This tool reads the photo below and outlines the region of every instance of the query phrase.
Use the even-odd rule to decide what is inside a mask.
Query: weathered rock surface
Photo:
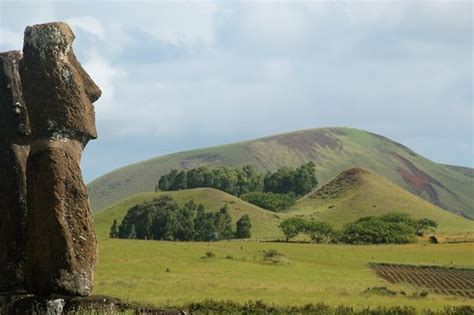
[[[22,94],[18,65],[22,56],[19,51],[0,53],[0,291],[16,287],[21,287],[23,283],[23,266],[25,254],[25,233],[24,229],[26,213],[26,180],[25,175],[27,155],[29,150],[28,141],[30,132],[27,112]]]
[[[32,135],[33,140],[38,139],[74,139],[79,140],[85,144],[91,139],[97,138],[93,103],[100,97],[101,92],[77,60],[71,46],[74,39],[74,35],[66,23],[49,23],[26,27],[23,51],[24,56],[21,71],[23,86],[23,94],[26,102],[30,108],[28,109],[31,121]]]
[[[43,294],[55,293],[86,296],[91,292],[97,255],[97,242],[93,227],[87,192],[81,175],[80,162],[82,150],[89,140],[97,137],[95,126],[94,108],[92,103],[98,99],[101,92],[76,60],[71,46],[74,35],[66,23],[49,23],[27,27],[25,33],[22,64],[20,68],[24,98],[28,107],[31,127],[31,148],[27,165],[27,195],[28,211],[26,221],[27,240],[26,244],[25,279],[26,289],[32,292]]]

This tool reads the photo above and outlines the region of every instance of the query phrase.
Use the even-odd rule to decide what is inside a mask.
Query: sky
[[[472,3],[468,1],[177,1],[170,2],[146,1],[18,1],[0,0],[0,51],[22,49],[23,30],[28,25],[56,21],[66,21],[76,34],[73,48],[80,62],[103,91],[102,97],[95,103],[99,139],[88,143],[82,161],[84,177],[88,182],[118,167],[168,153],[235,142],[280,133],[310,128],[333,126],[353,127],[381,134],[405,145],[433,161],[474,167],[473,148],[473,52]]]

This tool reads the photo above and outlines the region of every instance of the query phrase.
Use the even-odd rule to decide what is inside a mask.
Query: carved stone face
[[[58,22],[36,25],[26,28],[23,48],[24,56],[21,69],[24,97],[30,113],[33,139],[50,138],[62,139],[66,138],[78,140],[85,144],[88,140],[98,138],[95,126],[95,114],[93,104],[101,95],[101,91],[78,62],[71,46],[75,37],[67,24]]]
[[[22,94],[21,83],[18,66],[22,56],[19,51],[9,51],[11,52],[0,53],[0,135],[0,143],[10,144],[13,143],[22,144],[26,142],[30,134],[30,129],[27,111]]]

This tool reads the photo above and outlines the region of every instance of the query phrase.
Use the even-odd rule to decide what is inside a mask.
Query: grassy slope
[[[312,159],[316,164],[317,175],[322,185],[342,171],[353,166],[358,166],[375,171],[406,189],[434,202],[442,205],[454,212],[461,212],[474,218],[474,194],[472,194],[473,178],[458,169],[438,164],[424,158],[405,147],[386,138],[360,130],[345,128],[321,128],[301,131],[227,145],[184,152],[163,156],[125,167],[104,175],[88,185],[89,194],[94,211],[99,211],[126,197],[139,192],[151,191],[160,176],[174,168],[188,168],[205,164],[212,165],[239,165],[252,164],[262,171],[273,170],[281,166],[297,166]]]
[[[383,177],[362,169],[352,169],[342,173],[329,183],[302,199],[286,213],[274,213],[250,204],[234,196],[212,188],[200,188],[181,191],[138,193],[115,204],[107,209],[96,214],[95,218],[98,234],[105,238],[114,219],[120,222],[130,207],[138,203],[150,200],[162,194],[167,194],[173,197],[178,203],[183,204],[192,199],[198,203],[202,203],[207,209],[216,210],[227,204],[234,223],[244,214],[249,214],[252,224],[252,239],[273,239],[284,238],[278,227],[280,220],[290,216],[304,216],[332,223],[337,227],[341,227],[345,224],[354,221],[363,216],[376,215],[392,211],[405,212],[416,218],[429,217],[440,223],[437,232],[444,234],[453,234],[470,232],[474,231],[474,222],[445,211],[399,187]]]
[[[407,213],[416,218],[428,217],[433,219],[439,223],[438,232],[447,233],[474,232],[474,222],[443,210],[424,200],[412,194],[381,176],[363,169],[354,168],[341,173],[333,180],[313,193],[298,201],[296,205],[292,207],[290,213],[294,215],[301,215],[333,223],[338,227],[364,216],[377,215],[393,211]]]
[[[467,167],[459,166],[444,164],[443,166],[458,172],[464,175],[469,177],[474,178],[474,169],[472,168]]]
[[[114,219],[121,221],[129,208],[140,202],[148,201],[163,194],[171,195],[179,204],[183,204],[192,199],[197,203],[202,203],[207,209],[215,211],[228,204],[229,212],[232,217],[234,224],[244,214],[249,214],[252,225],[252,236],[256,239],[270,239],[279,238],[283,236],[278,228],[279,217],[285,216],[285,214],[276,214],[248,203],[236,197],[221,191],[210,188],[198,188],[194,189],[162,193],[163,192],[138,193],[117,203],[105,210],[95,215],[95,223],[98,236],[106,239],[110,228]]]
[[[162,306],[177,306],[206,299],[229,300],[240,302],[251,300],[261,300],[279,305],[299,305],[322,302],[335,306],[343,304],[358,308],[382,306],[411,305],[419,309],[439,309],[446,305],[472,304],[470,300],[457,297],[449,297],[430,293],[427,298],[414,298],[409,296],[414,292],[419,292],[423,289],[401,284],[391,284],[377,277],[368,267],[370,261],[465,266],[474,266],[473,244],[443,244],[433,245],[422,243],[409,245],[363,246],[294,244],[247,241],[228,241],[212,243],[191,243],[108,239],[108,232],[113,219],[121,219],[131,205],[156,197],[162,193],[139,193],[118,203],[95,215],[95,223],[99,241],[99,263],[95,278],[94,294],[111,295],[130,301]],[[214,189],[203,188],[168,193],[181,204],[191,198],[204,204],[207,208],[215,210],[228,203],[234,219],[245,213],[249,213],[252,219],[254,237],[261,238],[281,236],[276,228],[277,220],[274,214],[244,202],[233,196]],[[263,250],[275,249],[284,255],[289,264],[283,265],[264,263],[262,259]],[[367,288],[385,286],[392,290],[407,292],[407,296],[398,295],[394,297],[363,293]],[[201,259],[208,250],[214,252],[217,258]],[[371,174],[371,183],[382,185],[384,180],[374,181]],[[393,191],[393,183],[384,189]],[[438,213],[449,214],[436,209]],[[168,267],[171,272],[165,272]]]

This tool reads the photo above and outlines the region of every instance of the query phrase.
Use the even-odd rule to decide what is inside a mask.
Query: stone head
[[[21,70],[24,97],[29,109],[33,140],[44,138],[66,138],[78,140],[85,144],[88,140],[97,138],[95,123],[95,116],[93,103],[100,97],[101,91],[82,67],[75,57],[72,47],[72,43],[75,37],[72,31],[66,23],[56,22],[31,26],[26,28],[24,37],[23,58]]]

